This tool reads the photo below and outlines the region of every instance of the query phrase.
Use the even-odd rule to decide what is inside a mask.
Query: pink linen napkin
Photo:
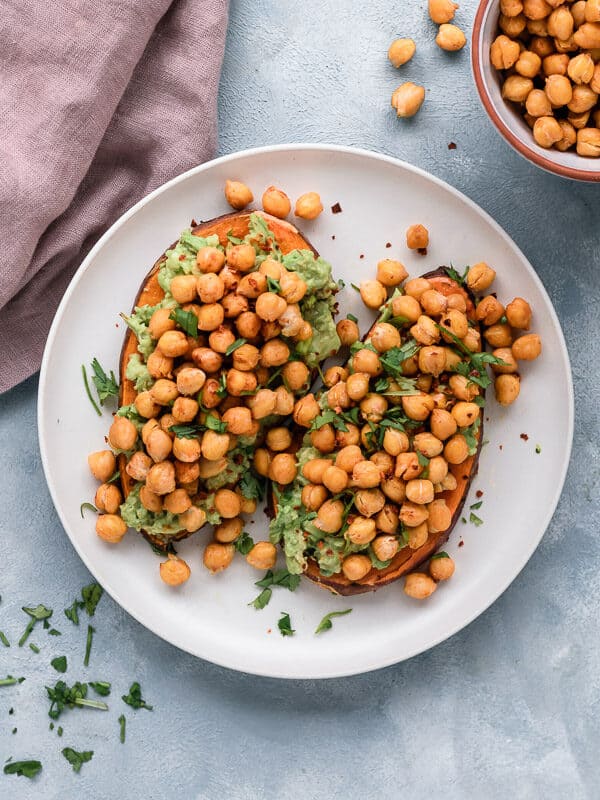
[[[216,99],[227,24],[227,0],[60,0],[50,3],[33,0],[1,0],[0,7],[0,257],[0,393],[37,371],[53,315],[72,275],[91,246],[122,212],[166,180],[212,156],[216,142]]]

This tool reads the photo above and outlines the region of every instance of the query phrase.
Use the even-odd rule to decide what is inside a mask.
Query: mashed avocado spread
[[[256,269],[267,257],[280,261],[287,270],[296,272],[306,284],[308,290],[299,304],[302,317],[312,325],[313,335],[308,341],[292,343],[292,352],[312,369],[340,348],[333,316],[337,286],[332,277],[330,264],[307,249],[298,249],[284,255],[278,246],[265,218],[255,212],[250,218],[248,234],[242,239],[229,238],[233,244],[250,243],[256,251]],[[171,282],[176,275],[199,274],[195,258],[199,249],[208,246],[224,250],[216,234],[207,237],[197,236],[188,228],[181,235],[176,245],[167,251],[158,272],[158,283],[165,293],[163,300],[154,306],[140,306],[124,319],[137,338],[137,352],[130,356],[126,369],[126,377],[133,382],[137,392],[148,391],[155,381],[148,371],[147,362],[157,343],[150,334],[149,323],[154,312],[163,308],[177,309],[179,305],[170,292]],[[251,465],[256,437],[249,438],[239,437],[236,447],[227,453],[227,464],[220,473],[203,481],[203,487],[209,494],[203,499],[194,498],[194,504],[204,509],[209,523],[218,524],[221,519],[214,506],[214,492],[222,487],[238,485],[243,495],[254,500],[260,497],[259,482],[252,472]],[[311,520],[299,520],[297,511],[301,506],[298,488],[298,497],[287,497],[294,492],[288,489],[281,495],[279,515],[271,527],[271,539],[276,542],[282,537],[289,569],[295,573],[301,573],[305,566],[304,524]],[[130,527],[167,538],[181,529],[178,516],[167,512],[153,513],[143,507],[139,499],[139,484],[129,495],[121,507],[122,518]],[[132,420],[140,432],[146,420],[139,415],[134,405],[121,407],[117,413]],[[273,422],[272,417],[260,420],[263,429]],[[273,389],[281,382],[279,378],[267,385]],[[323,554],[323,563],[327,566],[332,558]],[[139,438],[136,447],[142,447]],[[336,564],[331,562],[332,571]]]

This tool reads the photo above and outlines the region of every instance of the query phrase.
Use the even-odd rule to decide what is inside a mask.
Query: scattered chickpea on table
[[[500,0],[499,31],[490,48],[490,59],[494,68],[501,73],[503,99],[517,105],[532,133],[535,142],[544,149],[554,148],[562,152],[573,149],[582,157],[600,158],[600,0]]]

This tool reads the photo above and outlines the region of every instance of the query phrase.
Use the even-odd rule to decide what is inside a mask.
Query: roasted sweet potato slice
[[[192,234],[206,237],[215,234],[219,236],[220,242],[224,247],[228,242],[228,233],[241,239],[248,233],[251,211],[245,211],[225,215],[195,226],[192,230]],[[309,249],[318,257],[318,253],[291,223],[260,212],[264,216],[283,254],[296,249]],[[137,352],[137,340],[134,333],[128,330],[125,336],[120,358],[120,383],[119,406],[129,405],[134,402],[137,393],[133,382],[126,377],[126,369],[131,355]],[[158,271],[167,257],[164,253],[154,265],[146,277],[135,300],[134,307],[146,305],[154,306],[164,298],[164,292],[158,281]],[[123,494],[125,499],[133,488],[134,482],[125,471],[127,460],[124,455],[119,455],[120,478]],[[162,538],[142,531],[146,539],[159,548],[164,549],[166,545]],[[187,531],[183,530],[169,537],[169,541],[183,539],[190,535]]]
[[[330,576],[322,575],[315,560],[309,559],[305,575],[312,581],[336,594],[345,595],[353,595],[373,591],[394,581],[414,570],[435,553],[443,543],[447,541],[460,516],[472,479],[476,473],[483,432],[483,409],[481,409],[477,453],[459,465],[451,465],[450,469],[458,482],[455,490],[437,494],[435,499],[444,499],[452,514],[452,520],[448,529],[442,532],[430,533],[426,543],[419,548],[414,550],[406,546],[399,551],[386,568],[380,569],[373,568],[365,577],[356,582],[351,582],[341,572]],[[475,307],[471,296],[465,289],[448,275],[443,267],[422,276],[429,280],[433,288],[447,296],[457,292],[464,296],[467,307],[467,315],[473,321]]]

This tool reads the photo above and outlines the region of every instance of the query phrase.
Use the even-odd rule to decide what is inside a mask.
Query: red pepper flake
[[[270,627],[268,630],[267,628],[267,633],[270,634],[272,633],[272,629]]]
[[[335,240],[336,238],[335,234],[334,236],[333,234],[331,237],[332,240]]]
[[[481,498],[483,496],[484,492],[481,490],[477,490],[476,492],[476,496],[477,498]]]
[[[119,328],[119,323],[115,323],[115,327],[118,328]]]
[[[424,248],[418,248],[417,252],[421,255],[424,256],[426,256],[428,252],[426,247],[422,247]]]
[[[500,451],[501,450],[503,450],[503,446],[501,443],[499,446]]]
[[[338,201],[331,207],[331,211],[333,214],[337,214],[342,213],[342,208]]]
[[[198,222],[194,219],[196,218],[192,218],[191,223],[191,227],[196,227],[198,226]]]
[[[186,259],[186,258],[185,254],[181,254],[178,260],[181,261],[185,261]]]
[[[359,257],[360,259],[364,259],[365,257],[365,255],[364,254],[360,254]]]
[[[385,246],[385,247],[389,249],[389,248],[393,247],[392,246],[391,242],[387,242]]]
[[[464,541],[461,539],[458,543],[458,547],[463,547],[464,545]]]
[[[448,150],[456,150],[457,148],[457,146],[455,142],[450,142],[448,145]]]
[[[521,432],[520,437],[523,441],[528,441],[529,437],[526,433],[522,433]]]

